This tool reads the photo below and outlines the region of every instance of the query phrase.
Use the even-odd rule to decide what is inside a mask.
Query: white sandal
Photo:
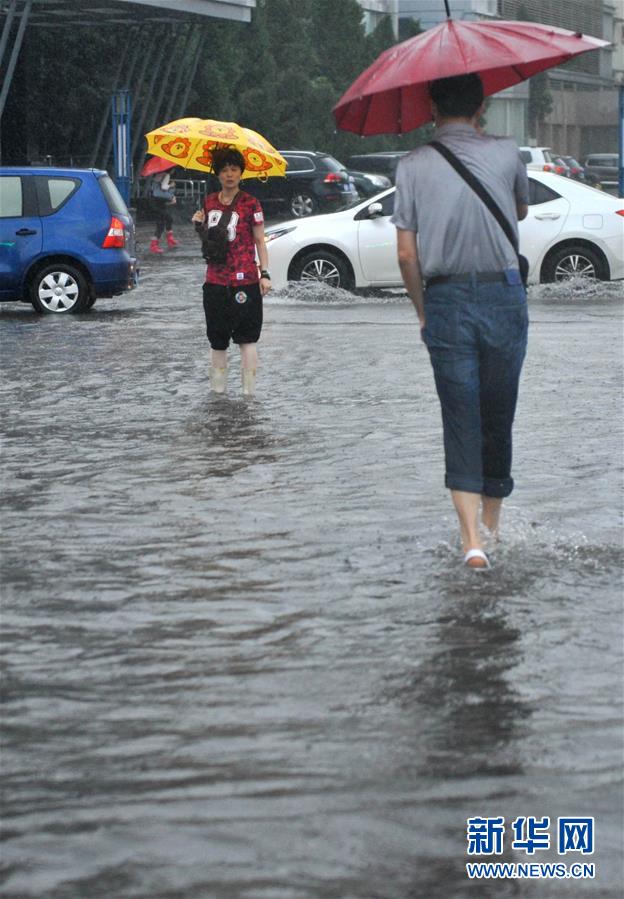
[[[484,571],[490,569],[491,565],[485,552],[480,549],[475,548],[468,551],[464,557],[464,562],[466,566],[476,571]],[[476,558],[478,558],[485,562],[485,566],[471,566],[468,564],[470,560]]]

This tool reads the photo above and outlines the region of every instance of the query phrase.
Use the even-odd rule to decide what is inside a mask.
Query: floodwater
[[[95,899],[431,899],[622,895],[622,565],[621,284],[546,286],[530,290],[531,330],[515,433],[515,492],[508,503],[491,573],[464,571],[443,476],[440,420],[426,350],[418,341],[414,312],[400,291],[363,296],[295,286],[267,301],[256,400],[242,400],[234,356],[227,398],[209,395],[198,254],[185,249],[145,263],[140,289],[77,317],[37,317],[27,305],[0,308],[4,384],[3,517],[3,896]],[[500,862],[594,862],[593,881],[468,880],[466,820],[504,815],[507,830]],[[595,817],[595,853],[557,856],[555,820],[560,816]],[[532,855],[511,847],[511,822],[518,816],[551,817],[551,846]]]

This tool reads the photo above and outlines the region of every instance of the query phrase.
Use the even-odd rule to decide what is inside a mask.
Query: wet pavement
[[[451,899],[455,897],[622,896],[622,661],[621,284],[543,286],[530,291],[531,330],[516,427],[515,492],[508,504],[492,571],[482,576],[463,570],[443,477],[440,420],[425,348],[418,342],[413,309],[399,292],[360,296],[295,285],[266,303],[257,399],[242,400],[234,355],[227,397],[210,396],[200,294],[203,265],[187,236],[186,247],[143,265],[142,285],[130,296],[98,303],[89,315],[39,318],[28,305],[0,307],[3,370],[3,807],[2,896],[127,899]],[[583,881],[467,880],[467,817],[551,816],[553,845],[530,856],[506,843],[499,861],[595,862],[596,879]],[[595,854],[559,857],[554,844],[557,816],[595,816]]]

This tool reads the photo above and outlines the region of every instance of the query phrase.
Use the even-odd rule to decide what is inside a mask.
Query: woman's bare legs
[[[256,370],[258,362],[257,345],[254,343],[240,344],[241,360],[242,369]]]
[[[211,358],[210,379],[212,390],[216,393],[224,393],[226,389],[227,375],[227,351],[217,350],[211,349]]]
[[[211,363],[214,368],[222,369],[227,367],[227,351],[217,350],[211,349]]]
[[[242,377],[242,387],[244,395],[251,396],[255,395],[256,370],[258,362],[258,357],[256,343],[240,344]]]

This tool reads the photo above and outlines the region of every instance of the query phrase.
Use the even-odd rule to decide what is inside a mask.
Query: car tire
[[[314,214],[318,209],[318,204],[316,198],[306,191],[299,190],[291,195],[289,201],[289,210],[293,217],[298,218],[305,217]]]
[[[579,275],[594,279],[607,280],[609,275],[605,270],[604,263],[596,251],[582,244],[569,244],[549,254],[543,264],[541,281],[549,283],[564,281],[575,275]]]
[[[307,282],[316,281],[331,287],[349,290],[353,288],[353,278],[347,263],[339,256],[327,250],[321,249],[308,253],[299,258],[293,265],[289,274],[290,279]]]
[[[30,300],[35,310],[41,314],[62,314],[82,312],[88,307],[88,303],[91,295],[86,277],[77,267],[62,262],[47,265],[37,271],[30,281]]]

